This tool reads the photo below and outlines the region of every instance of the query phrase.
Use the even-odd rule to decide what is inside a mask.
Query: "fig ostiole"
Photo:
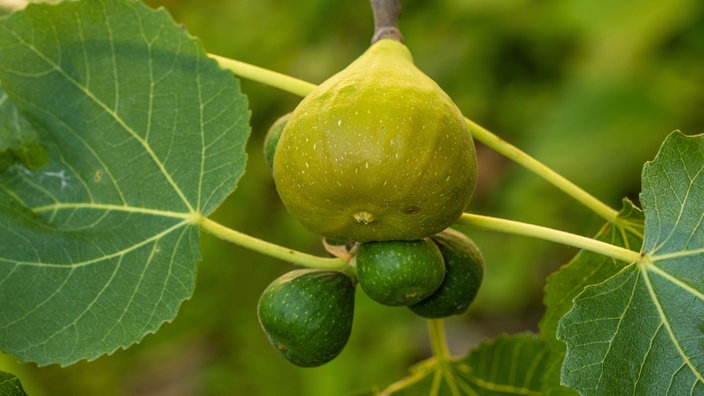
[[[274,156],[273,172],[277,190],[288,211],[311,231],[330,238],[355,241],[416,240],[442,231],[459,217],[469,202],[475,185],[477,173],[476,155],[472,136],[459,109],[442,89],[414,65],[410,51],[400,42],[384,39],[377,42],[346,68],[323,83],[300,102],[285,125]]]
[[[301,367],[315,367],[328,362],[334,358],[343,350],[351,333],[354,305],[355,283],[350,276],[340,271],[332,271],[305,269],[298,269],[285,274],[272,282],[261,295],[257,306],[259,321],[272,346],[289,361]]]

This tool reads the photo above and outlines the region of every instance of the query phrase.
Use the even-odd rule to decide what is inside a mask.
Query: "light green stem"
[[[531,237],[567,245],[587,250],[629,263],[638,262],[641,258],[641,254],[638,252],[590,238],[554,229],[520,222],[468,213],[464,213],[456,223],[463,224],[472,226],[483,229],[519,235]]]
[[[618,212],[605,204],[584,190],[516,147],[510,144],[477,123],[467,118],[465,118],[474,138],[494,150],[539,176],[579,202],[580,202],[594,212],[608,221],[613,222],[617,220]]]
[[[428,321],[429,336],[433,353],[436,359],[440,362],[445,362],[451,357],[447,345],[443,319],[432,319]]]
[[[347,264],[346,260],[339,258],[324,258],[300,252],[252,237],[224,226],[206,217],[202,217],[197,220],[201,228],[219,238],[251,250],[295,264],[310,268],[319,269],[328,269],[335,270],[344,268]]]
[[[447,345],[445,330],[443,319],[433,319],[428,321],[429,334],[434,357],[437,363],[435,367],[435,372],[431,389],[429,395],[439,395],[443,379],[449,390],[449,394],[456,396],[464,394],[458,387],[452,365],[452,358]]]
[[[271,86],[299,96],[304,97],[314,89],[316,85],[302,80],[291,77],[287,75],[235,60],[216,55],[208,54],[211,58],[215,59],[222,68],[229,70],[235,75]]]

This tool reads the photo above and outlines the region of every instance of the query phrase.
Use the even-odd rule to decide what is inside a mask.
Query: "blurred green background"
[[[653,158],[663,137],[676,128],[688,134],[704,133],[704,2],[697,0],[656,1],[526,0],[405,0],[401,28],[418,66],[445,88],[466,115],[541,160],[617,209],[623,196],[638,200],[642,162]],[[358,292],[355,323],[349,345],[337,359],[321,368],[299,369],[279,357],[269,345],[256,319],[256,299],[269,282],[293,267],[204,235],[197,285],[192,299],[184,303],[177,318],[133,347],[96,360],[63,368],[18,364],[11,356],[0,356],[0,369],[18,374],[30,395],[341,395],[386,385],[402,377],[410,365],[430,355],[424,321],[402,308],[380,307]],[[318,83],[345,66],[367,48],[374,24],[367,1],[316,0],[302,1],[264,0],[150,0],[151,7],[163,6],[210,51]],[[542,290],[546,276],[577,253],[574,249],[529,239],[463,228],[482,248],[487,262],[485,282],[470,313],[447,320],[451,352],[460,356],[476,343],[500,333],[534,330],[542,313]],[[268,125],[294,108],[300,98],[257,83],[242,81],[243,90],[250,98],[253,133],[250,141],[248,169],[237,190],[213,218],[255,236],[296,249],[323,254],[319,239],[296,223],[281,205],[260,150]],[[544,225],[585,235],[595,234],[603,221],[537,177],[479,145],[480,179],[470,211]]]

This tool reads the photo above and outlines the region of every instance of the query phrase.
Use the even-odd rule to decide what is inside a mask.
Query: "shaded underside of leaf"
[[[587,286],[597,284],[615,275],[629,264],[611,258],[588,251],[582,250],[570,262],[548,277],[545,292],[544,302],[546,306],[546,311],[539,324],[541,336],[548,342],[553,360],[550,368],[545,374],[545,382],[552,385],[549,394],[575,394],[577,393],[560,385],[560,374],[562,362],[566,351],[565,344],[556,338],[559,319],[572,308],[572,302]],[[622,208],[615,222],[605,224],[595,236],[595,239],[619,246],[634,250],[641,247],[643,239],[643,212],[636,208],[630,200],[624,199]]]
[[[655,160],[646,164],[643,171],[643,190],[641,197],[645,215],[644,258],[638,263],[632,264],[602,283],[588,288],[575,300],[574,308],[566,314],[560,322],[558,336],[568,344],[562,372],[562,381],[588,395],[637,395],[644,394],[691,395],[704,394],[704,243],[704,231],[701,226],[704,208],[704,136],[688,137],[675,132],[666,139]]]
[[[629,264],[609,257],[588,251],[582,250],[571,261],[549,276],[546,283],[544,300],[546,311],[539,324],[541,335],[547,340],[554,340],[556,344],[565,345],[555,339],[556,332],[560,318],[571,309],[573,299],[583,291],[586,286],[600,283],[616,274]],[[638,250],[643,244],[643,214],[629,199],[624,199],[622,208],[618,215],[616,222],[605,224],[594,237],[595,239],[632,250]]]
[[[35,128],[49,160],[37,170],[16,163],[0,174],[0,314],[0,349],[28,362],[67,364],[96,357],[133,344],[176,315],[179,305],[192,294],[199,253],[198,217],[212,212],[235,188],[246,162],[244,149],[249,132],[247,103],[235,79],[206,56],[199,43],[178,26],[164,10],[151,10],[139,2],[127,0],[87,0],[56,5],[33,5],[0,21],[0,79],[3,89],[18,111]]]
[[[535,334],[522,334],[518,335],[502,335],[496,339],[484,342],[462,359],[440,364],[436,362],[423,362],[421,367],[416,367],[414,373],[406,379],[394,384],[380,394],[399,395],[424,395],[453,396],[476,395],[486,396],[513,395],[543,395],[543,373],[550,361],[549,350],[545,341]]]
[[[6,372],[0,371],[0,395],[7,396],[27,396],[18,378],[11,374]]]
[[[479,395],[541,395],[543,387],[542,380],[542,374],[546,369],[549,358],[549,351],[544,341],[534,334],[521,334],[523,335],[501,336],[494,340],[482,343],[478,348],[472,351],[464,361],[471,370],[464,375]]]

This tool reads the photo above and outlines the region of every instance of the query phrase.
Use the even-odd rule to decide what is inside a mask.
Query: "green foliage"
[[[704,279],[701,268],[701,255],[704,248],[704,230],[701,226],[704,198],[704,135],[689,137],[674,132],[663,144],[655,160],[646,164],[643,170],[643,191],[641,196],[645,217],[645,235],[642,251],[643,259],[636,263],[631,263],[599,284],[588,287],[574,301],[574,307],[561,319],[557,334],[568,346],[562,373],[563,382],[584,394],[605,395],[640,394],[644,392],[686,394],[697,394],[704,391],[704,334]]]
[[[167,198],[174,189],[163,183],[152,183],[159,174],[144,156],[117,157],[117,144],[103,150],[126,191],[143,191],[137,207],[155,209],[153,215],[100,210],[32,213],[45,202],[24,204],[41,187],[58,198],[64,180],[53,172],[59,164],[74,166],[73,183],[84,179],[90,187],[72,197],[85,205],[88,192],[99,198],[114,196],[90,183],[97,162],[78,137],[134,146],[134,139],[118,140],[120,128],[101,124],[108,114],[90,107],[89,93],[105,101],[119,91],[120,111],[133,124],[147,117],[144,77],[168,65],[202,65],[200,82],[232,90],[232,79],[212,66],[192,39],[180,41],[188,54],[177,56],[158,39],[145,46],[143,38],[155,33],[188,37],[160,12],[156,15],[135,3],[85,1],[61,9],[77,11],[65,14],[47,7],[30,9],[0,23],[0,81],[8,96],[0,104],[0,160],[7,170],[0,172],[0,256],[23,253],[14,249],[26,235],[46,260],[64,255],[67,263],[82,259],[68,256],[69,239],[86,241],[80,255],[119,249],[171,228],[190,238],[181,255],[176,252],[168,281],[139,276],[167,263],[145,259],[115,270],[113,281],[105,283],[106,267],[63,269],[33,272],[0,259],[0,319],[13,321],[13,331],[0,334],[0,350],[24,331],[7,313],[16,315],[27,306],[25,319],[42,324],[26,335],[36,337],[56,325],[43,318],[57,319],[101,300],[94,281],[132,301],[116,300],[118,305],[99,304],[76,322],[85,328],[92,313],[101,337],[112,319],[123,318],[115,328],[134,334],[98,354],[129,344],[174,317],[177,306],[191,294],[199,240],[195,224],[176,225],[192,213],[185,205],[197,206],[194,189],[184,189],[185,200]],[[637,174],[666,132],[674,128],[701,129],[704,71],[700,39],[704,26],[700,3],[692,0],[670,3],[648,0],[635,6],[622,3],[605,10],[587,1],[503,2],[483,0],[468,2],[406,2],[402,28],[421,68],[434,77],[469,116],[484,123],[610,203],[638,193]],[[254,301],[268,282],[282,272],[273,260],[205,237],[196,293],[174,322],[134,347],[88,364],[82,361],[67,368],[22,366],[22,378],[55,394],[142,394],[155,387],[173,386],[185,392],[216,394],[341,394],[371,383],[388,383],[401,375],[399,362],[414,361],[427,352],[422,338],[416,338],[419,322],[407,311],[375,306],[359,292],[357,323],[347,349],[332,363],[312,370],[299,370],[272,353],[261,353],[268,345],[256,322],[252,304],[235,304],[231,301]],[[631,389],[640,390],[662,375],[676,384],[701,374],[700,339],[688,326],[699,326],[700,311],[701,277],[688,256],[631,265],[581,251],[575,259],[550,279],[545,296],[547,311],[541,325],[541,339],[514,342],[540,358],[532,362],[545,372],[540,385],[515,388],[519,393],[570,394],[558,381],[564,344],[554,338],[560,317],[576,305],[562,325],[603,317],[613,307],[625,326],[597,341],[614,340],[608,354],[597,348],[571,353],[566,367],[617,368],[626,379],[604,376],[597,395],[633,380],[633,367],[642,366],[642,377]],[[266,0],[244,0],[236,2],[186,0],[166,3],[170,12],[215,53],[234,56],[318,82],[344,66],[369,44],[369,10],[355,2],[300,2],[290,7]],[[524,329],[533,327],[545,275],[575,252],[524,239],[469,231],[487,256],[487,277],[472,309],[485,319],[456,318],[461,340],[497,332],[497,326]],[[480,148],[480,179],[471,210],[588,234],[598,225],[593,217],[538,180]],[[261,155],[262,133],[256,133],[248,149],[254,158],[238,190],[214,215],[253,235],[308,251],[321,251],[318,239],[298,226],[280,207]],[[684,192],[658,187],[674,163],[658,171],[648,167],[654,195],[643,200],[649,224],[650,250],[663,246],[656,254],[677,255],[676,241],[690,240],[701,213],[680,216],[661,208],[653,215],[654,200],[678,201]],[[184,92],[185,96],[154,95],[160,130],[176,145],[195,136],[174,122],[196,125],[198,104],[217,103]],[[265,87],[244,82],[254,110],[253,129],[260,132],[298,100]],[[470,382],[460,363],[445,365],[461,373],[448,378],[435,362],[412,373],[405,394],[448,391]],[[626,202],[619,221],[603,227],[596,238],[635,249],[642,241],[642,213]],[[189,142],[174,162],[164,161],[189,185],[201,175],[191,167],[200,157]],[[651,359],[664,352],[672,359],[651,374],[651,360],[620,361],[626,344],[642,348],[650,340]],[[91,68],[91,90],[81,94],[67,84],[45,96],[61,70],[78,82],[86,64]],[[210,207],[211,212],[233,188],[243,169],[225,161],[228,178]],[[12,54],[30,50],[30,43],[62,67],[37,73],[37,57]],[[502,337],[482,361],[499,365],[503,347],[520,353]],[[477,369],[474,389],[482,395],[481,383],[517,386]],[[147,315],[141,311],[164,313],[149,330],[138,322]],[[129,44],[111,58],[108,34]],[[674,137],[672,146],[695,157],[687,138]],[[178,86],[194,87],[191,72],[171,76]],[[576,387],[592,387],[590,376],[565,376]],[[665,236],[675,217],[681,219],[667,243],[653,231],[662,227]],[[159,310],[124,309],[157,298]],[[571,327],[562,334],[574,346],[582,335]],[[696,161],[695,168],[673,178],[678,181],[697,180]],[[72,141],[64,135],[81,120],[86,122]],[[49,155],[47,164],[30,153],[41,146]],[[98,224],[97,232],[65,227],[92,224]],[[207,123],[208,128],[233,124],[237,110],[226,123]],[[167,238],[152,246],[171,252]],[[631,306],[618,293],[634,291]],[[36,22],[16,29],[14,23],[36,18]],[[97,12],[107,4],[122,12]],[[681,370],[671,377],[667,370],[679,363]],[[164,293],[140,293],[153,285]],[[181,101],[178,108],[170,112],[169,101]],[[165,209],[184,218],[163,217]],[[93,340],[93,334],[83,331],[81,340]],[[660,332],[646,334],[659,322]],[[23,271],[31,276],[14,282]],[[598,294],[615,285],[614,293]],[[427,29],[443,20],[441,29]],[[254,265],[226,265],[235,261]]]
[[[0,372],[0,394],[4,396],[27,396],[18,378],[11,374],[1,371]]]
[[[572,301],[583,291],[586,286],[598,284],[615,275],[629,264],[601,255],[583,250],[578,253],[573,260],[566,264],[558,271],[548,277],[545,291],[544,302],[546,306],[546,311],[540,322],[540,334],[547,341],[551,353],[554,357],[553,364],[546,375],[552,382],[554,386],[553,392],[559,391],[568,394],[575,394],[559,384],[560,372],[565,352],[565,344],[555,338],[560,318],[572,308]],[[643,243],[643,213],[626,199],[616,221],[612,223],[606,223],[596,235],[595,239],[634,250]]]
[[[545,394],[543,380],[541,374],[550,362],[546,344],[541,338],[531,334],[521,334],[513,336],[502,335],[494,340],[484,342],[462,359],[440,362],[434,359],[420,363],[412,368],[409,377],[388,387],[383,394],[400,396],[407,395],[451,396],[470,395],[495,396],[516,395],[527,395],[536,396]]]
[[[175,316],[180,303],[191,295],[199,253],[198,216],[210,214],[236,186],[245,164],[244,144],[248,135],[247,105],[233,77],[206,57],[198,42],[189,36],[162,11],[153,11],[134,1],[86,1],[64,3],[58,6],[32,6],[0,22],[0,80],[7,95],[26,119],[31,119],[48,154],[48,162],[37,170],[16,165],[0,174],[0,212],[3,217],[3,243],[0,247],[0,337],[2,350],[42,365],[53,363],[70,364],[82,359],[92,359],[136,342]]]
[[[548,277],[545,292],[544,302],[546,306],[546,311],[540,323],[540,332],[547,339],[553,338],[557,330],[559,319],[571,309],[573,299],[583,291],[586,286],[600,283],[614,276],[629,264],[618,260],[591,252],[582,250],[573,259],[558,271]],[[643,212],[634,206],[630,200],[625,199],[621,210],[615,223],[607,222],[595,236],[595,239],[619,246],[634,250],[639,248],[642,244],[644,223]],[[555,340],[555,345],[564,345],[556,340]]]

